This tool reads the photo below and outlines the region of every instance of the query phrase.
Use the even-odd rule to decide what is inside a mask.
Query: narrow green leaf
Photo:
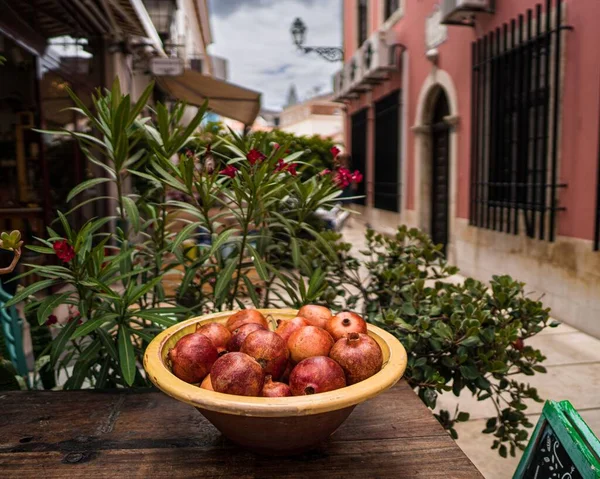
[[[27,249],[32,251],[44,254],[55,254],[53,248],[37,246],[33,245],[26,245]]]
[[[260,299],[258,295],[257,294],[255,287],[252,283],[250,279],[244,274],[242,278],[248,291],[248,293],[253,303],[253,304],[256,308],[260,307]]]
[[[38,324],[43,324],[56,307],[64,302],[73,292],[69,292],[56,295],[52,295],[45,298],[40,305],[37,311],[37,316]]]
[[[171,250],[172,252],[179,248],[184,241],[196,230],[202,225],[198,222],[194,222],[189,224],[182,229],[177,235],[175,240],[172,245]]]
[[[28,297],[57,283],[56,279],[48,279],[40,281],[28,286],[19,292],[10,300],[5,303],[5,307],[13,306],[17,304]]]
[[[110,178],[99,177],[101,178],[93,178],[85,181],[74,187],[69,193],[67,197],[67,202],[71,201],[73,198],[85,190],[94,186],[111,181]]]
[[[220,302],[224,293],[230,289],[230,285],[232,280],[233,274],[238,264],[238,259],[239,258],[235,257],[230,259],[228,263],[225,267],[220,273],[218,279],[216,283],[214,292],[216,301]]]
[[[112,313],[111,315],[107,315],[100,318],[89,321],[87,321],[76,329],[76,331],[72,334],[71,339],[75,339],[86,335],[96,330],[100,327],[107,322],[113,320],[117,315]]]
[[[297,240],[293,237],[290,239],[292,256],[293,263],[295,268],[298,268],[300,263],[300,249]]]
[[[113,337],[109,333],[104,330],[100,328],[100,329],[95,330],[102,342],[107,353],[111,356],[114,361],[118,361],[118,354]]]
[[[130,198],[124,195],[122,198],[125,210],[133,228],[135,232],[138,232],[140,228],[140,222],[139,213],[136,205],[134,201]]]
[[[132,386],[135,377],[136,367],[136,360],[133,346],[131,340],[130,334],[128,330],[125,326],[120,326],[118,334],[118,341],[119,359],[122,376],[128,386]]]
[[[254,247],[247,243],[247,247],[250,252],[252,256],[253,263],[258,273],[260,278],[265,281],[269,281],[269,276],[264,262],[260,254],[256,251]]]
[[[66,324],[61,330],[59,334],[52,343],[50,355],[50,360],[51,364],[55,365],[58,360],[65,349],[65,347],[77,325],[77,320],[72,320],[71,322]]]

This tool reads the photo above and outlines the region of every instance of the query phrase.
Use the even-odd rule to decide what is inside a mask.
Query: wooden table
[[[154,391],[0,392],[0,478],[35,478],[42,479],[54,477],[121,478],[188,477],[203,478],[297,478],[308,479],[329,478],[479,478],[483,477],[403,380],[391,390],[359,406],[337,432],[315,451],[291,458],[274,458],[258,456],[241,449],[222,437],[194,408]]]

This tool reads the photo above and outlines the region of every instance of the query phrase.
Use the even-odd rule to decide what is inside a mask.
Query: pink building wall
[[[559,192],[560,205],[567,209],[558,216],[558,234],[590,240],[593,238],[598,160],[598,140],[600,125],[600,57],[597,52],[600,41],[600,0],[564,0],[566,23],[574,27],[574,31],[566,34],[564,77],[562,85],[562,111],[559,183],[567,183],[568,187]],[[451,76],[457,92],[460,123],[458,127],[458,154],[456,200],[456,217],[469,218],[471,123],[471,42],[532,8],[540,1],[533,0],[499,0],[495,15],[479,15],[476,28],[448,26],[448,40],[439,46],[439,67]],[[434,66],[425,56],[425,22],[439,0],[404,0],[404,16],[392,27],[396,40],[407,47],[409,58],[407,77],[408,88],[407,103],[403,106],[408,112],[408,127],[416,124],[417,101],[422,85]],[[402,72],[395,72],[390,80],[374,88],[348,104],[346,127],[348,146],[351,151],[349,116],[396,89],[402,87]],[[349,60],[357,47],[357,0],[344,0],[344,31],[345,61]],[[409,135],[402,140],[407,142],[406,165],[406,176],[403,181],[407,196],[406,208],[412,211],[415,207],[414,161],[415,136],[409,129]],[[369,33],[375,32],[381,23],[381,0],[371,0],[369,4]],[[373,170],[373,147],[368,147],[368,173]],[[372,146],[373,128],[370,120],[368,138]]]

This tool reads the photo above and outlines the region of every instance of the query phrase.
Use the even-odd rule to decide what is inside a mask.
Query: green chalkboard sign
[[[547,401],[528,445],[512,479],[600,479],[600,442],[577,412],[568,401],[557,402],[553,401]]]

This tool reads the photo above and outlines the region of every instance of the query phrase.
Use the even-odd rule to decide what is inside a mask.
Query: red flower
[[[281,159],[279,159],[275,167],[275,172],[277,172],[285,170],[286,166],[284,161]]]
[[[190,149],[186,149],[185,154],[186,156],[190,158],[194,156],[194,154]]]
[[[61,240],[53,243],[53,248],[55,252],[59,259],[66,263],[70,262],[75,256],[75,252],[72,246],[65,240]]]
[[[297,172],[296,169],[298,165],[294,163],[288,165],[287,170],[292,176],[297,176]]]
[[[356,169],[352,175],[352,182],[355,183],[361,183],[363,179],[363,175],[357,170]]]
[[[266,158],[264,154],[259,151],[255,149],[251,149],[247,154],[246,157],[248,161],[249,161],[251,165],[254,165],[256,162],[264,160]]]
[[[322,170],[319,174],[319,176],[326,176],[330,174],[331,172],[331,170],[329,169],[326,169]]]
[[[298,165],[294,163],[292,164],[287,164],[281,159],[279,159],[275,168],[275,172],[286,171],[292,175],[293,176],[297,176],[297,172],[296,170]]]
[[[257,286],[256,288],[255,286],[255,290],[256,294],[260,296],[262,293],[262,288]]]
[[[79,312],[77,312],[77,314],[75,316],[71,317],[68,319],[68,323],[71,323],[72,321],[77,319],[77,324],[79,325],[83,323],[82,319],[79,318]]]
[[[330,149],[330,151],[333,156],[333,158],[336,158],[339,154],[340,153],[340,149],[338,147],[334,146]]]
[[[280,146],[279,144],[275,142],[274,144],[273,142],[273,148],[274,150],[278,150]]]
[[[45,323],[48,326],[52,325],[57,324],[58,321],[56,316],[52,314],[48,316],[48,318]]]
[[[224,169],[219,172],[221,174],[230,177],[230,178],[234,178],[238,170],[237,168],[232,165],[227,165]]]

